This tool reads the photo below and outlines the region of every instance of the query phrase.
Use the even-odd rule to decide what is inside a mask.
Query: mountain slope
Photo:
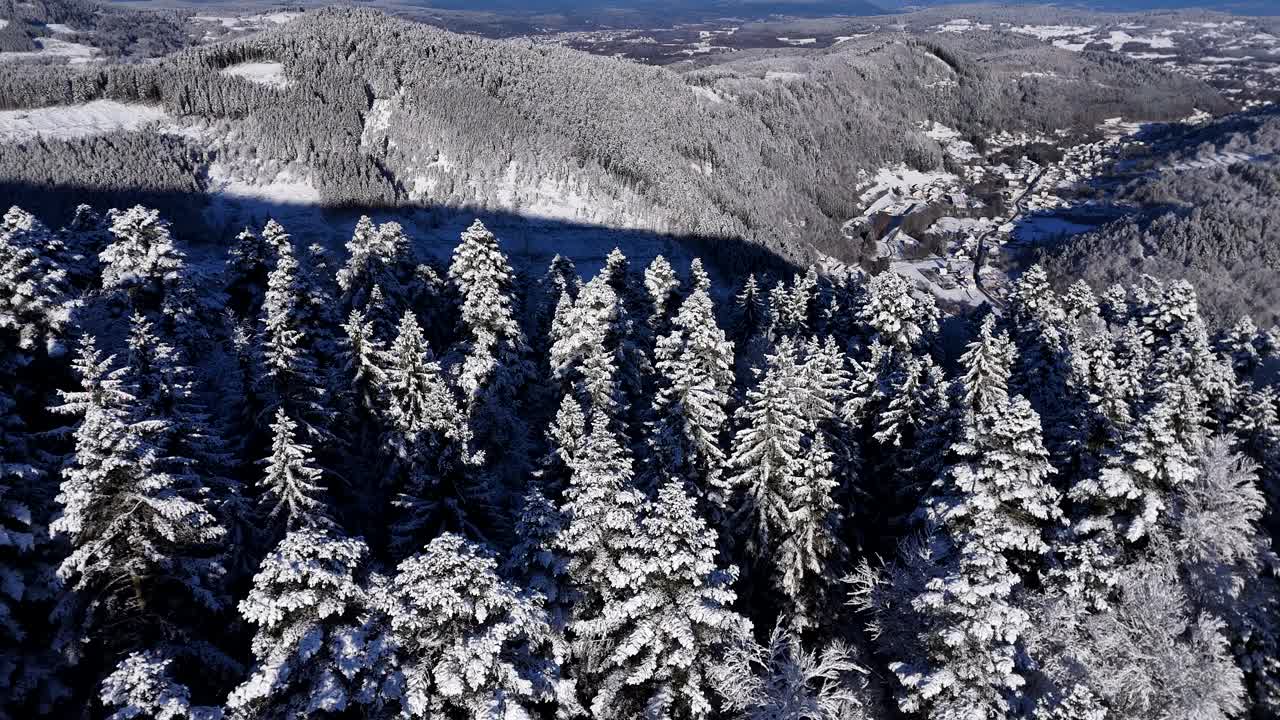
[[[684,74],[559,48],[462,36],[366,10],[313,11],[284,27],[233,42],[184,51],[154,64],[0,70],[0,104],[11,109],[67,104],[98,98],[161,104],[172,121],[148,132],[177,137],[197,154],[191,178],[202,188],[306,188],[289,199],[332,206],[487,208],[541,217],[702,237],[742,239],[801,263],[825,254],[850,262],[861,258],[838,229],[857,209],[859,172],[901,163],[932,170],[944,162],[939,145],[919,132],[920,123],[935,120],[977,135],[1005,129],[1055,130],[1090,123],[1099,112],[1121,114],[1141,106],[1164,119],[1186,116],[1195,107],[1220,110],[1226,106],[1207,86],[1122,58],[1090,54],[1071,56],[1040,46],[1011,51],[961,37],[926,41],[882,34],[819,52],[745,59]],[[55,186],[101,175],[127,187],[130,172],[155,177],[155,167],[111,148],[143,142],[132,139],[67,141],[92,145],[78,154],[100,170],[60,167],[65,148],[33,140],[0,158],[0,181]],[[1024,70],[1046,65],[1056,68],[1050,80]],[[188,172],[182,158],[172,173]]]

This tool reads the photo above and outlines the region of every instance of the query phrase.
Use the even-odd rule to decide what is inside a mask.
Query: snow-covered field
[[[38,58],[49,58],[58,57],[67,58],[70,63],[75,64],[85,63],[94,61],[99,53],[98,49],[90,46],[66,41],[51,37],[34,39],[40,49],[31,51],[0,52],[0,62]]]
[[[0,139],[12,142],[29,139],[38,135],[48,138],[66,139],[100,134],[116,130],[137,130],[151,123],[157,123],[170,118],[162,108],[140,104],[127,104],[109,100],[98,100],[89,103],[71,106],[59,106],[27,110],[0,111]]]
[[[862,213],[867,216],[892,208],[903,203],[908,204],[925,200],[949,187],[954,186],[957,180],[956,176],[945,172],[922,172],[903,165],[879,169],[875,175],[870,178],[867,186],[860,195],[861,201],[870,203]]]
[[[282,63],[276,62],[245,62],[225,68],[220,73],[224,75],[241,77],[253,82],[271,87],[284,88],[291,83],[285,75]]]
[[[993,27],[989,24],[977,23],[965,18],[957,18],[936,26],[933,28],[935,32],[942,33],[965,33],[971,31],[986,31]]]
[[[792,46],[797,46],[812,45],[817,43],[817,38],[798,38],[778,37],[777,40]]]
[[[942,144],[946,152],[958,160],[965,161],[974,159],[979,156],[972,143],[962,139],[959,131],[934,121],[931,126],[924,129],[924,134]]]

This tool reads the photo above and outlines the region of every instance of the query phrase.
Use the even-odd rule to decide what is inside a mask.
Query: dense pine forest
[[[1143,278],[1133,286],[1059,290],[1038,266],[1021,274],[1006,306],[949,317],[899,275],[819,272],[720,278],[717,267],[634,266],[616,249],[590,279],[560,256],[539,274],[518,272],[480,221],[464,229],[447,265],[420,256],[400,225],[362,219],[340,257],[270,221],[226,241],[225,262],[195,261],[210,249],[183,246],[160,213],[140,206],[99,215],[85,206],[59,231],[15,206],[0,226],[0,718],[505,718],[844,720],[863,718],[1091,720],[1275,717],[1280,707],[1280,658],[1273,514],[1280,498],[1280,330],[1208,324],[1189,283]]]

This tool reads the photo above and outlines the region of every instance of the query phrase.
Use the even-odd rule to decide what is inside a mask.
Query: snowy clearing
[[[1025,25],[1011,28],[1010,31],[1014,33],[1032,36],[1042,40],[1080,36],[1095,31],[1093,27],[1062,25],[1042,26]]]
[[[109,100],[98,100],[86,104],[70,106],[59,106],[29,110],[0,111],[0,139],[11,142],[29,139],[38,135],[48,138],[66,139],[101,134],[116,130],[137,130],[146,125],[168,119],[168,114],[160,107],[138,104],[127,104]]]
[[[287,87],[291,84],[289,79],[285,76],[282,63],[276,62],[245,62],[225,68],[219,72],[223,75],[241,77],[255,83],[271,87],[282,88]]]
[[[984,31],[989,30],[993,27],[988,24],[976,23],[965,18],[958,18],[936,26],[933,28],[936,33],[965,33],[973,30]]]
[[[816,38],[807,38],[795,39],[784,37],[778,37],[777,40],[784,43],[794,46],[800,46],[816,44],[817,40]]]
[[[98,49],[87,45],[51,38],[38,38],[34,40],[40,49],[32,51],[0,52],[0,62],[37,58],[64,57],[72,64],[86,63],[94,61],[99,53]]]
[[[694,95],[700,99],[715,103],[720,103],[724,102],[723,97],[713,89],[700,86],[689,86]]]
[[[1108,45],[1112,51],[1118,52],[1126,43],[1146,44],[1153,49],[1171,49],[1175,47],[1172,38],[1168,36],[1155,36],[1147,37],[1133,36],[1123,31],[1111,31],[1108,38],[1097,40],[1101,43]]]

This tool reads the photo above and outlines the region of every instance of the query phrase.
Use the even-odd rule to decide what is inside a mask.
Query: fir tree
[[[775,582],[784,598],[784,619],[799,630],[813,629],[821,626],[829,607],[829,587],[846,550],[840,540],[840,513],[835,499],[840,484],[833,476],[832,458],[822,437],[818,436],[811,444],[803,458],[788,499],[787,531],[778,544],[774,574]]]
[[[650,314],[648,319],[649,331],[655,337],[666,333],[671,320],[670,311],[674,306],[680,283],[671,265],[662,255],[658,255],[645,270],[644,283],[648,296]]]
[[[14,333],[18,349],[28,352],[42,346],[49,355],[55,357],[62,354],[61,339],[64,335],[69,318],[70,300],[67,273],[55,256],[60,244],[40,221],[15,206],[7,212],[0,223],[0,332]]]
[[[868,671],[853,661],[853,649],[836,639],[817,653],[806,649],[796,633],[779,624],[774,629],[766,646],[748,645],[743,662],[731,662],[728,680],[727,705],[744,720],[869,720],[873,717],[863,697],[864,681],[857,679]]]
[[[655,353],[657,371],[662,380],[655,404],[658,430],[654,443],[668,475],[685,479],[702,495],[721,498],[716,502],[722,506],[724,488],[720,476],[725,457],[720,438],[728,418],[726,411],[733,383],[733,345],[716,323],[712,301],[705,288],[697,287],[683,303],[671,324],[671,333],[659,339]]]
[[[441,369],[428,348],[422,330],[413,314],[407,310],[401,321],[397,337],[388,351],[383,392],[386,430],[382,442],[386,473],[395,496],[397,515],[392,530],[393,545],[401,551],[420,545],[426,528],[434,522],[461,529],[470,528],[487,510],[488,494],[486,489],[463,481],[462,464],[471,462],[469,428],[453,394],[444,381]]]
[[[463,233],[449,269],[449,278],[462,299],[461,321],[470,337],[466,360],[460,373],[459,384],[464,393],[474,401],[481,389],[492,383],[511,389],[518,387],[528,375],[524,353],[526,348],[524,337],[515,319],[515,300],[512,288],[514,274],[494,235],[478,219]]]
[[[784,341],[768,359],[768,365],[758,386],[747,392],[746,402],[737,412],[740,429],[735,436],[732,455],[728,464],[732,471],[728,484],[740,498],[736,512],[737,520],[749,533],[748,548],[757,554],[767,554],[774,548],[777,541],[789,531],[791,494],[800,473],[806,426],[806,419],[796,399],[804,397],[803,377],[794,345]]]
[[[184,254],[175,248],[168,224],[156,211],[136,206],[111,216],[111,233],[113,240],[99,255],[103,264],[102,286],[105,291],[125,291],[136,309],[157,309],[167,293],[180,282],[186,266]]]
[[[221,708],[191,704],[191,689],[173,678],[170,669],[173,660],[157,650],[130,653],[103,682],[100,697],[104,706],[117,708],[107,720],[132,720],[136,718],[154,718],[158,720],[221,720],[223,713]]]
[[[919,297],[913,292],[909,283],[897,273],[885,272],[875,276],[868,284],[866,302],[858,311],[870,337],[895,350],[906,350],[917,348],[937,331],[938,312],[930,296]]]
[[[367,678],[367,673],[376,669],[365,663],[361,617],[369,603],[360,576],[369,552],[362,541],[339,537],[324,529],[304,529],[289,533],[263,562],[247,598],[238,605],[244,619],[258,628],[251,644],[255,664],[248,678],[228,696],[226,705],[233,718],[305,718],[324,713],[339,713],[353,708],[362,695],[364,682],[380,683],[380,678]]]
[[[125,369],[111,369],[112,358],[103,359],[90,340],[85,342],[75,364],[83,389],[61,393],[65,403],[54,410],[82,418],[75,430],[75,450],[67,465],[57,499],[64,509],[50,529],[66,538],[72,549],[57,571],[74,595],[79,623],[90,641],[115,649],[137,649],[163,639],[174,651],[198,653],[207,649],[192,631],[197,622],[180,611],[218,610],[225,604],[219,590],[223,568],[215,551],[226,531],[218,523],[205,489],[195,484],[189,474],[167,468],[162,447],[157,446],[157,422],[136,412],[138,399],[124,382]]]
[[[731,609],[736,597],[730,586],[736,573],[717,567],[714,535],[696,513],[695,503],[679,483],[667,483],[660,489],[651,513],[645,518],[633,551],[636,559],[624,567],[630,570],[616,593],[611,593],[598,613],[579,615],[571,626],[578,645],[594,647],[586,659],[587,676],[598,681],[590,704],[592,715],[598,718],[666,717],[705,718],[713,716],[715,686],[725,654],[750,637],[750,623]]]
[[[399,656],[403,675],[403,715],[411,718],[432,718],[460,714],[470,717],[531,717],[534,707],[555,700],[559,673],[552,632],[540,596],[526,593],[497,575],[497,563],[491,552],[448,532],[432,541],[423,552],[401,563],[382,603]]]
[[[286,532],[306,528],[324,527],[330,523],[325,490],[322,484],[323,472],[314,465],[310,447],[297,439],[297,426],[282,409],[277,409],[271,428],[273,436],[271,455],[263,460],[266,470],[260,483],[262,490],[259,503],[270,524]]]
[[[410,286],[413,282],[417,264],[412,251],[412,244],[399,223],[389,222],[376,227],[367,216],[362,216],[357,223],[352,238],[346,246],[349,253],[346,264],[336,274],[342,307],[348,311],[363,310],[372,305],[386,304],[389,316],[395,317],[409,308],[411,297]],[[375,288],[381,297],[381,303],[372,300]]]
[[[937,547],[922,591],[911,600],[912,612],[919,616],[921,656],[904,659],[890,665],[905,689],[899,701],[903,710],[940,718],[1004,716],[1012,711],[1025,677],[1019,663],[1019,638],[1025,633],[1030,617],[1012,601],[1023,573],[1037,570],[1037,558],[1049,551],[1043,535],[1047,526],[1060,518],[1057,494],[1046,482],[1052,471],[1040,438],[1039,420],[1024,398],[1009,396],[1007,382],[1013,356],[1008,337],[994,334],[990,315],[962,360],[965,367],[961,436],[951,448],[952,460],[925,509]]]
[[[272,250],[265,241],[246,226],[236,237],[227,252],[225,285],[229,298],[229,305],[240,318],[256,318],[260,310],[266,290],[270,267]]]
[[[290,237],[276,221],[269,221],[263,231],[263,237],[274,249],[276,254],[275,265],[270,274],[263,306],[263,376],[260,381],[269,394],[269,404],[265,410],[273,415],[277,408],[283,408],[292,420],[299,423],[307,437],[316,443],[331,443],[333,438],[331,427],[333,412],[329,404],[326,380],[313,348],[318,338],[310,332],[309,321],[314,295],[303,279]]]

